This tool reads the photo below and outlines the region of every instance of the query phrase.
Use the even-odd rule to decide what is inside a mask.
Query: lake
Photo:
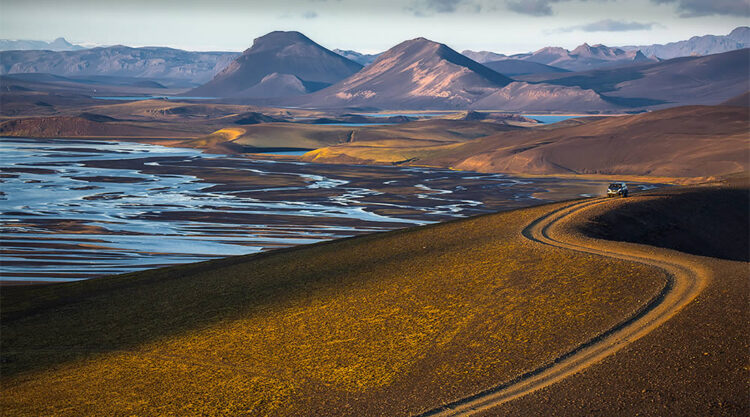
[[[196,150],[135,143],[84,140],[0,139],[0,226],[3,254],[1,281],[66,281],[233,255],[238,255],[362,234],[442,221],[454,218],[542,203],[545,191],[563,184],[555,179],[533,180],[502,175],[410,167],[311,164],[290,160],[259,160],[202,153]],[[582,181],[576,186],[592,188],[601,184]]]
[[[125,100],[129,101],[150,100],[154,99],[175,100],[214,100],[219,97],[204,97],[182,96],[94,96],[93,99],[106,100]]]
[[[575,115],[535,115],[523,114],[522,116],[533,119],[537,120],[544,124],[550,124],[555,123],[569,119],[574,118],[581,117],[585,117],[587,116]]]

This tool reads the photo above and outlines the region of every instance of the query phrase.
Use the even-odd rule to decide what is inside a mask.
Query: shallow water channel
[[[303,163],[292,160],[259,160],[202,153],[196,150],[135,143],[80,140],[4,139],[0,139],[0,231],[2,235],[1,281],[65,281],[254,252],[415,225],[546,202],[538,198],[555,180],[529,180],[500,175],[413,167],[328,165]]]

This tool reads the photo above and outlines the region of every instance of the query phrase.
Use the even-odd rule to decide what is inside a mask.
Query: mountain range
[[[20,50],[0,52],[0,74],[35,73],[45,73],[62,76],[95,76],[134,77],[158,80],[166,84],[175,83],[186,86],[203,84],[228,65],[239,54],[231,52],[193,52],[161,47],[147,47],[135,48],[119,45],[72,51]]]
[[[484,52],[471,55],[481,59],[495,59],[481,64],[443,44],[421,38],[405,41],[380,54],[366,67],[341,55],[364,59],[352,51],[332,52],[298,32],[276,31],[255,39],[252,46],[241,54],[222,52],[192,52],[157,47],[135,48],[118,46],[77,51],[0,51],[0,73],[7,88],[11,83],[24,91],[35,90],[35,83],[45,82],[39,91],[45,91],[62,82],[69,88],[97,77],[97,83],[116,82],[120,85],[159,88],[195,87],[179,94],[191,96],[225,98],[246,103],[314,108],[496,109],[512,111],[574,111],[578,112],[635,111],[684,104],[714,104],[748,90],[748,50],[744,49],[701,57],[684,57],[664,61],[647,57],[639,51],[584,44],[571,51],[561,48],[543,48],[535,52],[497,59],[501,55]],[[741,37],[744,32],[740,27],[731,36]],[[75,77],[62,81],[49,76]],[[139,78],[154,85],[139,84]]]
[[[701,56],[731,51],[745,48],[750,46],[750,28],[742,26],[734,29],[727,35],[715,35],[695,36],[688,40],[670,43],[664,45],[658,44],[634,46],[610,47],[599,44],[591,46],[585,43],[571,51],[558,47],[545,47],[534,52],[509,55],[488,51],[479,51],[465,50],[461,53],[478,62],[483,63],[512,59],[541,63],[575,71],[594,69],[599,67],[625,63],[629,60],[637,62],[653,61],[688,56]],[[641,55],[636,55],[637,51],[641,51]]]
[[[654,63],[563,74],[538,74],[518,77],[517,79],[532,83],[554,84],[559,86],[576,87],[596,92],[611,102],[626,107],[645,107],[658,105],[695,104],[717,104],[750,89],[748,77],[750,70],[750,50],[746,48],[724,53],[694,57],[683,57]]]
[[[299,32],[289,32],[275,31],[254,40],[253,46],[245,51],[209,82],[189,92],[192,96],[264,98],[305,94],[328,86],[359,71],[363,66],[317,44]]]
[[[509,56],[486,51],[475,52],[470,50],[462,51],[465,56],[478,59],[480,63],[486,64],[493,63],[500,63],[506,61],[536,63],[567,71],[581,71],[598,68],[656,61],[656,59],[650,58],[638,51],[628,51],[599,44],[591,46],[585,43],[571,51],[560,47],[548,47],[542,48],[532,53],[517,54]],[[532,67],[526,71],[535,71]],[[539,72],[549,72],[547,69]],[[536,72],[523,72],[527,74]]]
[[[400,44],[383,53],[372,63],[359,72],[330,87],[300,99],[303,105],[342,107],[365,105],[367,106],[388,107],[398,102],[406,108],[434,107],[455,108],[466,107],[478,99],[498,89],[510,84],[512,80],[458,53],[445,45],[422,38],[417,38]]]
[[[37,50],[60,51],[72,51],[86,49],[79,45],[75,45],[70,43],[61,36],[53,41],[49,42],[34,40],[18,40],[0,39],[0,51],[15,50]]]
[[[623,66],[608,67],[582,72],[567,72],[550,69],[545,73],[508,77],[489,68],[498,60],[483,65],[443,45],[420,37],[400,44],[382,54],[371,64],[359,72],[329,87],[308,95],[280,102],[284,104],[305,107],[361,107],[419,109],[493,109],[513,111],[573,111],[582,112],[615,111],[663,107],[681,104],[715,104],[748,90],[749,53],[747,49],[700,57],[687,57],[658,62],[650,60]],[[600,48],[584,46],[578,49],[577,56],[613,56]],[[520,64],[535,64],[521,60]]]
[[[639,50],[647,56],[654,56],[663,59],[668,59],[686,56],[707,55],[725,52],[750,47],[750,27],[744,26],[735,29],[727,35],[715,35],[695,36],[687,40],[665,44],[661,44],[634,46],[625,46],[621,48],[628,51]]]

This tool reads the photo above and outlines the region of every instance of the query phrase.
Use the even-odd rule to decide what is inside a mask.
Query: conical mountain
[[[278,74],[274,77],[289,75],[288,79],[298,78],[305,88],[302,92],[297,89],[288,90],[302,93],[318,90],[337,82],[359,71],[362,66],[331,51],[317,44],[299,32],[291,32],[275,31],[254,40],[252,47],[248,49],[209,82],[189,92],[190,95],[197,96],[227,97],[232,96],[258,96],[252,88],[263,81],[269,75]],[[250,94],[245,94],[247,89]]]
[[[509,84],[512,80],[478,63],[442,44],[422,38],[417,38],[402,43],[381,54],[374,62],[359,72],[330,87],[304,97],[298,99],[300,105],[337,107],[362,106],[405,108],[464,108],[479,99]]]

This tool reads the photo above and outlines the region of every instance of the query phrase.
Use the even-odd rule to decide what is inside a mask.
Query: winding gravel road
[[[669,278],[660,293],[646,303],[632,316],[596,337],[587,341],[553,361],[502,384],[484,391],[439,407],[419,415],[419,417],[436,416],[467,416],[481,412],[550,385],[597,363],[650,332],[668,320],[696,297],[707,284],[711,276],[704,267],[688,258],[650,246],[593,239],[571,233],[563,228],[568,224],[575,221],[581,216],[585,216],[587,209],[607,202],[604,198],[576,202],[553,210],[529,224],[522,232],[523,236],[535,242],[560,248],[652,265],[668,272]]]

